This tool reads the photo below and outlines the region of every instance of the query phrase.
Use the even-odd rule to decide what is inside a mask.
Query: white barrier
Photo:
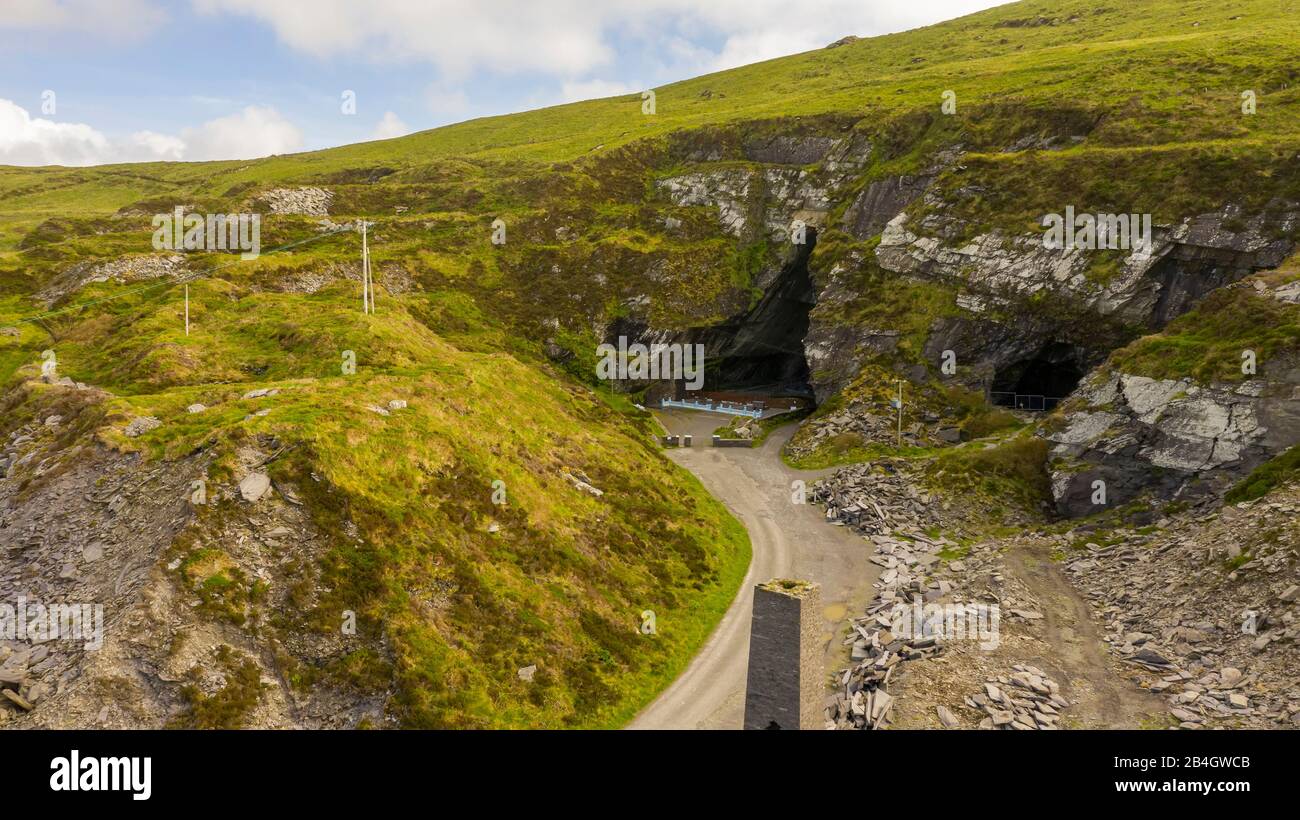
[[[742,416],[752,418],[761,418],[764,410],[751,404],[744,404],[722,401],[716,403],[711,400],[671,399],[661,399],[661,409],[673,407],[678,408],[723,414],[733,416]]]

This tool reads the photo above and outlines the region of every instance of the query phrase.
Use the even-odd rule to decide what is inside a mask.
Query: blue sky
[[[416,131],[480,116],[641,90],[703,73],[818,47],[848,34],[868,36],[929,24],[997,4],[986,0],[805,0],[559,0],[490,3],[484,0],[5,0],[0,15],[0,164],[84,164],[132,160],[244,158],[337,145]],[[356,114],[340,111],[345,89],[356,94]]]

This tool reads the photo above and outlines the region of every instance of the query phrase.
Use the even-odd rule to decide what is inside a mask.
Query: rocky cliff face
[[[1099,364],[1108,352],[1142,332],[1160,328],[1189,309],[1205,294],[1256,271],[1279,266],[1295,245],[1287,236],[1300,224],[1300,211],[1289,207],[1269,217],[1260,214],[1242,223],[1239,209],[1230,205],[1217,212],[1189,217],[1175,225],[1154,227],[1152,249],[1123,254],[1113,275],[1100,276],[1094,267],[1107,251],[1049,249],[1039,235],[1008,236],[995,231],[962,241],[964,226],[942,213],[942,202],[932,198],[930,206],[938,209],[915,224],[907,212],[898,214],[885,227],[875,254],[882,268],[904,276],[934,279],[957,287],[957,314],[936,323],[926,348],[926,359],[935,362],[942,350],[960,351],[972,384],[991,383],[1001,371],[1055,343],[1074,345],[1073,361],[1083,369]]]
[[[717,230],[741,243],[766,242],[772,250],[751,284],[764,292],[777,288],[796,219],[818,229],[821,246],[810,255],[815,302],[802,343],[812,392],[823,403],[852,383],[870,362],[920,385],[947,380],[978,390],[1032,392],[1064,399],[1081,377],[1093,372],[1052,433],[1054,491],[1060,512],[1076,516],[1092,509],[1092,482],[1106,480],[1114,504],[1149,489],[1176,494],[1211,473],[1236,477],[1299,440],[1296,372],[1275,362],[1268,376],[1237,384],[1197,383],[1188,378],[1150,378],[1140,373],[1096,371],[1114,350],[1188,312],[1207,294],[1282,263],[1294,249],[1300,206],[1277,199],[1255,214],[1234,203],[1152,227],[1150,247],[1085,249],[1048,247],[1037,230],[1016,235],[999,228],[975,233],[949,200],[979,193],[979,181],[954,189],[935,184],[946,171],[962,167],[962,145],[934,149],[911,173],[878,174],[883,149],[851,131],[850,135],[781,134],[738,145],[724,140],[696,147],[684,156],[695,167],[657,181],[655,193],[677,207],[701,207],[715,213]],[[933,304],[874,309],[884,289],[925,288]],[[944,355],[956,355],[957,374],[938,373]],[[647,330],[661,340],[675,334]]]
[[[1105,481],[1108,505],[1125,503],[1145,491],[1168,497],[1220,489],[1270,458],[1300,442],[1300,358],[1292,342],[1257,363],[1257,352],[1223,339],[1231,368],[1239,368],[1236,379],[1180,377],[1125,372],[1125,368],[1143,368],[1142,360],[1121,358],[1092,376],[1065,407],[1058,425],[1051,426],[1053,492],[1059,511],[1069,516],[1097,512],[1093,482]],[[1262,277],[1231,286],[1238,298],[1221,300],[1185,318],[1173,335],[1175,340],[1190,327],[1216,327],[1225,320],[1235,327],[1295,322],[1294,281],[1269,286]],[[1245,340],[1264,338],[1264,334],[1246,334]],[[1152,339],[1165,343],[1165,334]]]
[[[1237,477],[1300,440],[1300,384],[1253,380],[1237,385],[1198,385],[1190,379],[1174,380],[1115,373],[1082,390],[1077,398],[1082,407],[1065,414],[1065,428],[1048,436],[1053,445],[1053,493],[1061,513],[1073,516],[1099,512],[1102,506],[1126,503],[1148,489],[1167,496],[1211,488],[1207,481],[1217,474]],[[1093,501],[1096,481],[1105,481],[1105,502],[1099,505]]]
[[[724,138],[693,146],[680,157],[700,168],[655,181],[655,196],[679,208],[703,208],[715,214],[717,231],[740,242],[764,249],[760,265],[749,284],[757,294],[749,307],[733,312],[725,322],[713,327],[674,332],[655,327],[645,314],[651,300],[631,304],[641,341],[699,341],[709,346],[708,355],[749,368],[751,359],[774,351],[799,357],[802,351],[808,364],[790,365],[777,381],[785,383],[797,393],[805,389],[792,383],[792,377],[807,380],[811,331],[788,339],[788,333],[756,333],[754,328],[793,325],[808,329],[807,311],[821,299],[819,284],[808,294],[807,269],[818,231],[825,230],[835,209],[871,158],[872,144],[857,132],[839,136],[779,134],[733,144]],[[608,339],[629,326],[625,321],[606,328],[602,335]],[[744,379],[744,373],[722,378],[724,384]],[[806,231],[802,242],[792,233],[799,224]],[[792,278],[793,268],[802,269]]]
[[[717,210],[719,228],[734,238],[767,239],[778,244],[788,240],[792,223],[797,219],[813,227],[824,226],[829,212],[839,202],[848,186],[871,159],[871,144],[857,134],[844,137],[780,135],[742,149],[738,156],[720,146],[687,152],[686,160],[704,165],[695,171],[658,180],[655,185],[657,192],[677,206],[706,206]],[[729,164],[710,169],[707,163],[724,161]],[[745,167],[733,167],[735,161],[746,162]]]
[[[913,228],[908,213],[897,214],[884,228],[876,254],[882,267],[899,274],[953,280],[976,298],[963,307],[975,313],[985,312],[990,303],[1003,303],[1044,292],[1068,299],[1079,307],[1104,317],[1112,316],[1136,325],[1158,328],[1185,311],[1203,294],[1257,270],[1277,267],[1288,256],[1295,243],[1276,234],[1292,232],[1300,223],[1300,208],[1289,208],[1267,217],[1259,214],[1240,225],[1241,209],[1228,204],[1220,212],[1191,216],[1173,226],[1154,226],[1151,251],[1139,249],[1123,255],[1117,273],[1104,278],[1091,271],[1099,251],[1047,248],[1041,235],[1009,236],[994,231],[962,242],[965,226],[940,212],[928,215]],[[942,208],[942,201],[931,199],[931,207]]]
[[[124,728],[171,725],[210,728],[202,716],[248,697],[256,705],[245,725],[263,728],[352,727],[365,717],[382,723],[382,696],[361,696],[347,685],[302,686],[302,679],[348,653],[342,638],[312,628],[302,613],[321,593],[318,563],[328,541],[289,485],[271,483],[259,468],[272,454],[246,446],[236,482],[207,484],[208,458],[200,455],[163,463],[93,444],[65,448],[68,439],[94,420],[105,394],[94,387],[52,386],[61,413],[16,429],[4,445],[12,464],[0,476],[0,516],[0,601],[27,603],[30,619],[51,603],[99,606],[97,619],[87,607],[76,635],[64,633],[41,640],[0,638],[0,677],[21,699],[19,712],[0,708],[0,726]],[[268,593],[274,618],[260,619],[238,591],[243,580]],[[237,561],[221,550],[239,544]]]
[[[818,400],[825,400],[849,382],[866,359],[895,352],[898,328],[845,322],[830,309],[862,297],[853,280],[865,265],[905,280],[923,280],[952,290],[951,312],[934,318],[922,361],[929,366],[944,349],[957,351],[963,366],[962,380],[971,386],[989,386],[1000,371],[1027,359],[1053,343],[1075,344],[1074,364],[1083,371],[1099,364],[1112,349],[1181,315],[1207,293],[1256,271],[1278,266],[1295,246],[1291,238],[1300,225],[1300,206],[1276,201],[1263,213],[1247,213],[1230,202],[1215,212],[1187,215],[1174,223],[1153,225],[1150,249],[1118,250],[1052,249],[1037,231],[1014,236],[998,229],[970,236],[970,226],[952,212],[946,198],[976,195],[978,184],[943,193],[933,184],[940,174],[962,162],[963,146],[951,145],[933,150],[914,173],[880,175],[868,170],[882,159],[881,150],[853,130],[847,135],[780,134],[737,145],[720,138],[681,153],[693,169],[657,180],[655,194],[678,207],[703,207],[715,213],[718,231],[741,242],[766,242],[773,249],[752,284],[762,290],[775,282],[785,257],[780,253],[796,220],[839,237],[851,246],[846,254],[824,265],[814,256],[818,305],[804,343]]]

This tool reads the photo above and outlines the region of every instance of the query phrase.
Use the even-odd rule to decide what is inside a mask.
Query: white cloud
[[[792,7],[787,0],[568,0],[492,3],[473,0],[189,0],[198,15],[235,15],[266,26],[290,49],[334,62],[350,60],[428,64],[435,69],[423,96],[435,124],[518,109],[530,99],[537,105],[637,92],[636,82],[654,86],[708,72],[823,46],[847,34],[867,36],[933,23],[997,4],[992,0],[946,0],[871,2],[860,0],[808,0]],[[36,119],[11,102],[1,111],[0,162],[85,164],[152,159],[248,158],[301,149],[304,135],[270,107],[252,108],[171,134],[143,130],[126,137],[108,137],[89,125]],[[145,30],[166,19],[162,0],[1,0],[0,30],[90,32],[110,37],[126,29]],[[373,132],[378,138],[410,129],[387,113]],[[231,101],[194,97],[216,113],[233,110]],[[249,79],[259,80],[262,69],[256,60],[244,67]]]
[[[780,56],[807,51],[824,45],[831,40],[839,38],[810,29],[796,30],[761,29],[735,33],[727,38],[721,51],[709,62],[708,70],[721,70],[758,62]]]
[[[470,109],[469,99],[465,91],[440,83],[433,85],[426,89],[424,97],[430,111],[440,118],[449,121],[459,116],[466,114]]]
[[[303,142],[301,131],[281,116],[274,108],[262,106],[248,106],[238,113],[209,121],[198,127],[183,129],[180,136],[185,143],[185,160],[249,159],[290,152],[300,149]]]
[[[184,141],[178,137],[147,131],[133,133],[128,141],[121,146],[123,155],[121,159],[125,161],[150,161],[165,160],[178,161],[185,158],[186,146]]]
[[[0,164],[84,166],[109,163],[172,160],[247,159],[299,149],[302,143],[302,133],[271,108],[251,106],[236,114],[210,121],[196,128],[184,128],[179,136],[140,131],[123,138],[111,138],[87,124],[57,122],[32,116],[23,108],[10,100],[0,99]]]
[[[246,15],[270,25],[285,44],[320,58],[352,53],[382,59],[429,61],[455,77],[484,67],[497,71],[540,71],[576,74],[610,61],[614,55],[601,36],[601,17],[580,0],[554,0],[544,3],[493,4],[475,0],[432,0],[417,2],[398,0],[276,0],[194,0],[194,7],[202,13],[230,13]]]
[[[373,139],[388,139],[403,136],[410,133],[410,128],[393,111],[387,111],[375,127],[373,133]]]
[[[358,55],[380,60],[414,60],[432,63],[447,74],[459,78],[477,70],[498,73],[533,72],[570,79],[588,76],[611,63],[628,40],[660,50],[667,41],[684,39],[713,56],[702,67],[714,70],[823,46],[847,34],[866,36],[928,24],[999,4],[993,0],[936,0],[888,3],[853,0],[809,0],[793,6],[786,0],[622,0],[549,0],[545,3],[486,3],[479,0],[298,0],[192,0],[200,12],[242,14],[264,22],[290,47],[317,56]]]
[[[0,163],[20,165],[46,165],[50,164],[87,165],[105,161],[114,148],[106,136],[88,125],[72,123],[59,123],[44,119],[31,117],[27,111],[12,101],[0,99]]]
[[[0,15],[0,29],[39,30],[63,30],[91,33],[99,37],[107,36],[116,39],[136,39],[153,30],[167,19],[167,12],[150,0],[5,0],[3,11]]]

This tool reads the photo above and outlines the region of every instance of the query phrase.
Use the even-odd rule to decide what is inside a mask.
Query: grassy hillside
[[[245,187],[308,181],[357,182],[368,173],[410,175],[389,180],[431,185],[466,179],[482,184],[505,164],[512,169],[603,155],[634,142],[698,126],[847,112],[884,121],[905,112],[938,108],[944,90],[955,91],[959,115],[1001,105],[1047,107],[1060,118],[1095,115],[1098,126],[1078,152],[1100,160],[1097,149],[1165,145],[1210,151],[1225,140],[1249,152],[1278,137],[1295,137],[1299,44],[1294,36],[1300,10],[1277,0],[1246,0],[1227,7],[1208,1],[1146,0],[1104,8],[1085,0],[1030,1],[1012,4],[915,31],[864,40],[696,78],[656,89],[656,114],[643,116],[639,94],[582,102],[520,114],[485,118],[400,138],[255,161],[133,164],[74,170],[4,169],[0,174],[0,194],[4,199],[4,248],[13,249],[34,220],[76,213],[106,215],[139,200],[180,194],[221,199]],[[1258,114],[1241,116],[1239,95],[1247,89],[1257,92]],[[980,123],[963,121],[977,135]]]
[[[754,270],[774,264],[778,252],[754,235],[737,241],[720,233],[712,208],[672,206],[653,194],[653,181],[693,168],[702,147],[739,168],[753,167],[744,147],[773,134],[861,135],[875,146],[856,186],[921,168],[946,146],[961,146],[962,162],[942,173],[934,188],[970,234],[996,226],[1018,233],[1037,230],[1037,218],[1071,203],[1081,210],[1151,213],[1166,223],[1234,201],[1253,213],[1281,199],[1300,199],[1297,10],[1272,0],[1237,3],[1230,9],[1191,0],[1154,0],[1101,9],[1088,2],[1019,2],[935,26],[761,63],[657,88],[656,114],[643,115],[638,94],[466,122],[393,140],[253,161],[124,165],[84,169],[0,169],[0,285],[5,293],[35,292],[73,264],[150,252],[149,216],[182,203],[204,212],[265,209],[260,193],[281,186],[318,185],[334,192],[333,220],[374,219],[376,261],[403,268],[420,288],[463,292],[482,312],[535,336],[556,324],[577,348],[589,345],[591,325],[622,316],[627,302],[649,295],[648,320],[658,327],[683,328],[713,323],[752,302]],[[319,239],[315,220],[277,215],[264,223],[263,246],[305,242],[279,258],[241,267],[275,268],[281,278],[356,251],[354,238]],[[864,275],[863,293],[832,320],[856,326],[886,317],[923,330],[938,312],[899,313],[898,283]],[[828,230],[812,263],[823,271],[853,253],[870,260],[871,246]],[[1026,137],[1072,137],[1051,151],[1007,150]],[[39,313],[29,304],[0,304],[0,322]],[[490,222],[499,216],[510,226],[505,247],[492,246]],[[952,298],[944,289],[909,284],[932,303]],[[956,93],[957,115],[940,115],[941,94]],[[1241,93],[1257,94],[1257,114],[1242,115]],[[214,267],[220,259],[191,259],[190,268]]]
[[[340,538],[321,566],[329,593],[301,617],[316,630],[336,630],[340,611],[356,611],[364,629],[385,633],[395,656],[366,679],[382,687],[389,669],[396,694],[389,711],[406,725],[428,727],[617,726],[679,672],[728,605],[749,562],[746,533],[694,480],[662,456],[648,438],[648,416],[613,396],[602,397],[506,353],[457,348],[431,330],[395,299],[384,304],[381,314],[365,318],[339,286],[311,295],[241,294],[228,282],[193,287],[195,333],[185,337],[178,304],[157,292],[104,303],[104,312],[69,326],[56,344],[62,375],[110,389],[98,436],[108,445],[168,460],[206,451],[218,457],[209,479],[219,483],[233,480],[235,454],[246,442],[273,441],[291,453],[271,471],[313,494],[306,499],[323,532],[360,531],[359,542]],[[4,429],[50,414],[61,388],[35,384],[30,398],[5,418]],[[259,606],[253,579],[220,577],[221,597],[236,609]],[[160,419],[162,426],[136,439],[122,434],[127,420],[145,416]],[[239,545],[228,544],[202,553],[203,564],[234,564]],[[411,306],[436,317],[438,295],[418,294]],[[657,634],[639,632],[644,610],[656,613]],[[605,493],[597,498],[576,486],[570,475],[580,476]],[[344,350],[356,353],[356,374],[341,372]],[[517,669],[537,665],[533,683],[519,681]],[[243,399],[253,387],[280,391],[270,397]],[[35,379],[37,364],[27,362],[14,377]],[[248,515],[236,504],[204,515]],[[379,413],[398,398],[408,407]],[[504,504],[492,500],[498,486],[506,492]]]

